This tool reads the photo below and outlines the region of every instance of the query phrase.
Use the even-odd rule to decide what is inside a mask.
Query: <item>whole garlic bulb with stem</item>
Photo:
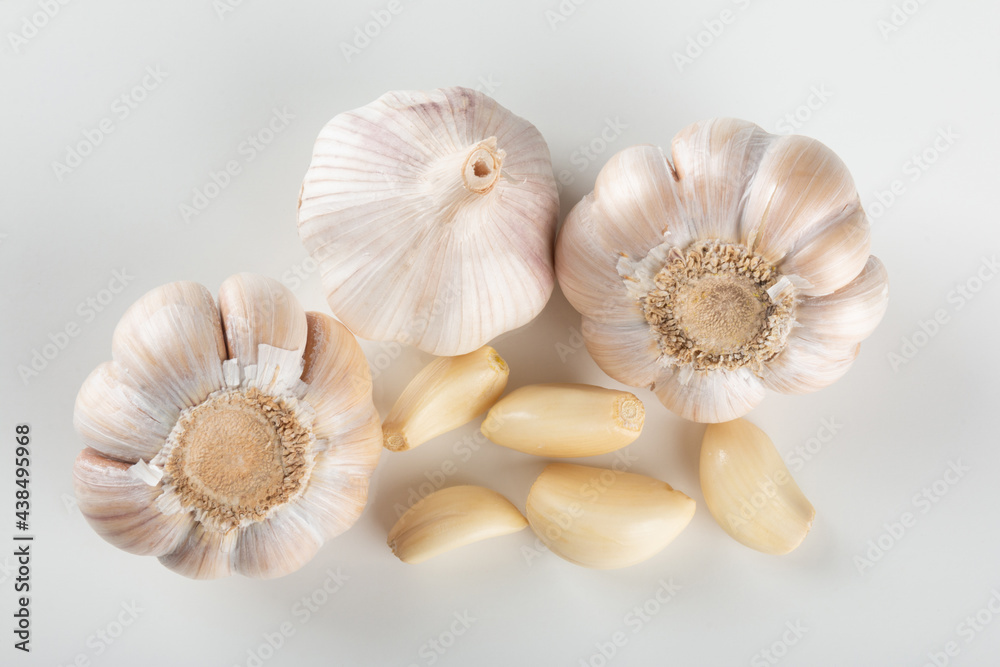
[[[77,398],[73,423],[86,447],[77,458],[74,473],[79,509],[102,538],[127,552],[158,557],[166,567],[192,578],[215,578],[237,573],[257,577],[277,577],[298,569],[314,556],[324,542],[351,527],[365,507],[369,481],[381,453],[381,433],[367,361],[352,333],[327,315],[304,311],[290,291],[272,278],[240,273],[222,283],[218,306],[205,286],[191,282],[170,283],[145,294],[122,316],[112,340],[113,361],[102,364],[84,381]]]
[[[670,161],[657,146],[633,146],[612,157],[600,172],[594,190],[572,209],[558,237],[556,256],[557,273],[564,295],[583,316],[582,334],[593,359],[613,378],[630,386],[651,388],[664,405],[687,420],[722,423],[745,415],[763,399],[766,388],[788,394],[810,392],[829,385],[845,373],[858,353],[859,343],[873,332],[885,312],[888,296],[887,274],[881,262],[870,254],[870,226],[847,168],[827,146],[803,136],[773,136],[750,122],[723,118],[694,123],[674,137]]]
[[[409,91],[387,93],[369,105],[335,116],[320,133],[301,190],[298,219],[300,236],[306,248],[320,266],[329,305],[336,316],[361,337],[377,340],[395,340],[438,356],[452,356],[476,350],[499,334],[526,324],[544,308],[554,284],[553,243],[558,213],[558,197],[547,146],[537,129],[482,93],[454,86],[429,92]]]

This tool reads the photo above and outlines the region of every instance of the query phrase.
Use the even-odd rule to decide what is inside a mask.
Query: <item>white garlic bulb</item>
[[[315,555],[324,541],[342,533],[358,519],[366,503],[369,481],[381,452],[381,430],[372,400],[370,371],[360,346],[348,329],[325,314],[305,312],[288,289],[270,278],[240,273],[222,283],[218,306],[205,286],[189,282],[172,283],[150,291],[129,308],[117,326],[112,343],[113,361],[100,365],[79,390],[73,421],[85,446],[74,466],[75,489],[81,512],[101,537],[126,552],[157,557],[169,568],[194,579],[216,578],[235,573],[264,578],[281,576],[301,567]]]
[[[557,273],[564,295],[583,316],[583,335],[592,358],[612,377],[631,386],[652,388],[663,404],[687,420],[721,423],[744,415],[762,400],[766,388],[785,393],[811,392],[831,384],[847,371],[858,352],[859,342],[872,333],[885,312],[888,295],[887,273],[879,260],[870,255],[870,226],[847,168],[827,146],[802,136],[773,136],[750,122],[732,119],[714,119],[693,124],[674,137],[670,158],[655,146],[633,146],[613,156],[601,170],[593,191],[574,207],[560,232],[556,253]]]
[[[554,284],[553,243],[558,213],[558,197],[547,146],[537,129],[480,92],[454,86],[429,92],[405,91],[387,93],[371,104],[336,116],[320,133],[301,190],[298,219],[299,232],[306,249],[320,265],[328,302],[335,315],[357,334],[368,339],[397,341],[443,357],[472,352],[502,333],[526,324],[544,308]]]

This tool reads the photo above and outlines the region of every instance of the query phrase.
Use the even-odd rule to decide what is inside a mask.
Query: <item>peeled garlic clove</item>
[[[484,346],[477,351],[456,357],[441,357],[432,362],[414,377],[397,400],[382,426],[384,446],[391,451],[404,451],[415,447],[439,435],[464,425],[481,414],[496,402],[506,386],[509,370],[507,364],[492,347]]]
[[[796,484],[770,439],[761,429],[742,419],[709,425],[703,438],[700,463],[701,486],[708,508],[721,527],[740,543],[765,553],[779,555],[791,552],[802,542],[811,527],[816,512]]]
[[[519,531],[529,524],[514,505],[501,495],[487,488],[467,485],[446,488],[433,493],[421,500],[404,513],[389,532],[387,543],[398,558],[406,563],[419,563],[445,552],[478,541]]]
[[[456,87],[427,91],[394,91],[365,106],[336,116],[321,130],[301,189],[298,220],[299,233],[308,252],[319,263],[327,299],[334,314],[358,335],[374,340],[394,340],[442,357],[473,351],[500,334],[529,322],[544,308],[554,284],[553,246],[559,203],[547,145],[536,128],[480,92]]]
[[[481,428],[482,433],[493,442],[522,452],[541,456],[564,457],[592,456],[617,450],[631,443],[641,434],[645,413],[643,403],[632,393],[583,384],[539,384],[522,387],[510,393],[491,408]]]
[[[532,529],[547,547],[562,558],[579,565],[600,569],[611,569],[625,567],[647,560],[665,548],[690,522],[695,512],[695,501],[660,480],[637,474],[565,463],[555,463],[548,465],[532,486],[526,503],[527,517]]]

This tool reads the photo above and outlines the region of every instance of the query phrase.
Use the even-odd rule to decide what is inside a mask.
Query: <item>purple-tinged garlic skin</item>
[[[337,115],[320,132],[300,194],[298,229],[306,249],[320,266],[323,286],[332,312],[361,338],[410,344],[435,356],[454,356],[476,350],[500,334],[529,323],[546,305],[554,284],[553,249],[559,204],[548,148],[538,129],[482,93],[457,86],[431,91],[391,91],[366,106]]]

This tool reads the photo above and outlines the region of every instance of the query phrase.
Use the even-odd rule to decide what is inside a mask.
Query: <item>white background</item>
[[[223,13],[210,2],[70,2],[45,20],[38,0],[6,0],[0,11],[0,134],[2,345],[6,353],[0,391],[0,540],[13,533],[13,425],[25,421],[33,427],[33,653],[13,650],[11,549],[0,547],[0,662],[6,665],[248,665],[267,635],[289,621],[294,631],[265,665],[763,665],[772,646],[785,665],[922,665],[953,640],[954,665],[994,665],[1000,650],[1000,619],[986,608],[979,631],[963,624],[1000,592],[997,463],[997,308],[1000,284],[985,261],[1000,251],[997,205],[999,7],[991,1],[893,2],[609,2],[400,2],[397,15],[348,60],[343,50],[388,2],[245,2]],[[712,521],[697,485],[697,455],[703,427],[679,420],[641,390],[648,416],[632,470],[666,480],[700,503],[691,526],[658,557],[626,570],[590,571],[535,551],[530,531],[474,545],[416,567],[397,562],[383,542],[401,503],[448,460],[458,469],[447,481],[493,487],[520,505],[545,462],[488,444],[466,455],[476,423],[407,453],[383,456],[364,517],[301,570],[280,580],[191,581],[100,541],[72,505],[71,466],[80,446],[71,424],[74,395],[90,369],[110,357],[111,331],[128,305],[153,286],[181,279],[199,281],[214,291],[229,274],[249,270],[285,280],[308,309],[326,310],[317,273],[295,277],[308,263],[295,231],[295,205],[315,136],[328,119],[393,89],[425,89],[455,84],[482,88],[537,126],[549,143],[556,173],[567,169],[573,182],[562,190],[563,213],[589,190],[605,159],[636,142],[668,146],[672,135],[693,121],[723,114],[753,120],[772,132],[796,130],[830,145],[849,164],[874,223],[874,250],[890,271],[892,295],[887,316],[845,379],[816,395],[769,397],[749,418],[769,432],[818,514],[803,546],[785,558],[762,555],[734,542]],[[578,381],[614,386],[577,343],[578,317],[558,291],[537,321],[494,342],[512,368],[510,388],[542,381]],[[381,414],[429,356],[365,341],[370,362],[380,361],[374,395]],[[231,159],[243,171],[188,223],[180,209]],[[68,175],[53,167],[106,117],[114,128]],[[276,107],[295,117],[252,161],[239,145],[267,125]],[[349,579],[305,622],[294,606],[338,570]],[[124,119],[114,101],[140,85],[149,66],[167,74]],[[80,330],[36,375],[20,370],[70,323]],[[124,290],[93,312],[85,300],[102,298],[115,269],[133,276]],[[135,602],[142,612],[109,646],[97,632],[115,631],[122,605]],[[880,540],[892,547],[862,572],[857,563]],[[906,511],[916,519],[897,540],[886,532]],[[462,635],[449,636],[455,613],[476,619]],[[609,661],[599,651],[618,631],[625,640]],[[667,604],[654,602],[663,580],[680,588]],[[700,39],[704,47],[679,68],[675,56]],[[954,485],[941,481],[952,463],[969,468]],[[781,645],[787,624],[806,628],[793,645]],[[943,495],[924,505],[913,498],[936,483]],[[597,139],[609,122],[625,126],[607,145]],[[917,333],[941,310],[934,336]],[[809,444],[815,453],[795,464],[795,450]],[[979,288],[970,301],[954,290]],[[822,420],[839,424],[831,440]],[[639,622],[633,607],[654,611]],[[452,645],[441,655],[430,641]]]

